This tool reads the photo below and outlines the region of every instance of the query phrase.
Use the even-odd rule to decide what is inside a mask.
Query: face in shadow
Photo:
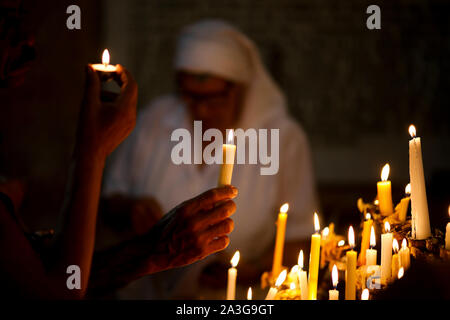
[[[192,120],[202,121],[203,129],[215,128],[220,130],[224,133],[226,129],[234,128],[242,111],[244,87],[242,84],[237,84],[214,75],[206,74],[196,74],[184,71],[178,71],[176,77],[178,94],[185,103],[190,113]]]
[[[19,86],[24,83],[27,74],[35,57],[34,37],[29,30],[31,29],[27,24],[26,11],[22,0],[0,0],[0,87],[6,88]]]

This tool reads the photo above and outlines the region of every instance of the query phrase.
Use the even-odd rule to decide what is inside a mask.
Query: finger
[[[137,85],[133,77],[130,72],[121,65],[117,65],[117,74],[119,77],[118,84],[120,85],[121,89],[121,97],[127,98],[128,99],[137,96]]]
[[[191,228],[189,228],[192,232],[196,232],[196,231],[205,229],[211,225],[216,224],[228,218],[233,215],[236,209],[235,203],[231,200],[227,200],[213,209],[199,212],[192,217],[190,224]]]
[[[204,210],[208,210],[214,207],[218,202],[235,198],[238,193],[238,189],[230,185],[212,189],[211,189],[192,199],[188,203],[188,208],[194,211],[203,209]]]
[[[200,238],[207,239],[212,239],[226,235],[227,235],[233,231],[234,227],[234,221],[229,218],[217,224],[211,226],[206,230],[203,233],[200,237]]]
[[[84,96],[84,102],[86,102],[96,100],[100,101],[100,88],[101,88],[99,76],[97,74],[93,69],[91,65],[87,65],[85,69],[86,76],[86,80]]]
[[[222,236],[212,240],[207,246],[206,250],[207,254],[210,254],[223,250],[228,247],[230,240],[228,236]]]

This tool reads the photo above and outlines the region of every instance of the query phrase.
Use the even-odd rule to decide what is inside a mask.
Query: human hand
[[[132,76],[127,70],[120,65],[117,65],[117,71],[114,76],[114,80],[118,83],[121,88],[120,93],[107,101],[102,100],[101,84],[99,76],[89,64],[86,68],[86,86],[79,119],[76,151],[83,152],[93,153],[105,158],[127,137],[135,126],[136,119],[137,85]]]

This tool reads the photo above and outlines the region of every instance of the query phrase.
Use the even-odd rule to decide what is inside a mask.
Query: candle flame
[[[289,209],[289,205],[290,204],[287,203],[283,204],[280,208],[280,212],[283,213],[287,213],[287,212]]]
[[[295,265],[291,268],[290,273],[294,274],[298,273],[299,269],[299,265]]]
[[[106,49],[103,51],[102,58],[102,64],[106,65],[105,66],[109,65],[110,61],[110,55],[108,49]]]
[[[384,228],[386,233],[390,232],[390,226],[389,222],[386,221],[384,225]]]
[[[366,289],[364,289],[361,296],[361,300],[369,300],[369,291],[366,287]]]
[[[344,245],[345,244],[345,240],[341,240],[338,242],[338,246],[340,247]]]
[[[370,235],[370,245],[372,248],[376,246],[376,240],[375,233],[373,225],[372,224]]]
[[[399,249],[399,245],[397,240],[395,238],[393,241],[393,245],[392,247],[394,251],[394,253],[397,253]]]
[[[322,235],[324,238],[328,236],[329,234],[329,229],[330,228],[326,227],[322,230]]]
[[[374,205],[379,205],[379,201],[377,198],[374,202]]]
[[[318,231],[319,233],[320,227],[320,225],[318,216],[316,212],[314,214],[314,226],[316,234]]]
[[[290,289],[293,290],[296,288],[295,284],[296,283],[292,282],[290,284]]]
[[[336,265],[334,265],[332,269],[332,279],[333,287],[336,289],[338,282],[338,271]]]
[[[403,277],[404,273],[404,269],[405,268],[401,267],[398,272],[398,279],[401,279]]]
[[[252,300],[252,289],[250,286],[247,293],[247,300]]]
[[[414,137],[415,139],[416,134],[416,130],[415,126],[411,124],[409,127],[409,133],[413,139]]]
[[[236,267],[238,264],[240,257],[240,253],[238,249],[233,256],[230,262],[231,262],[232,267]]]
[[[353,249],[355,245],[355,240],[354,231],[352,226],[349,227],[348,237],[348,241],[351,248]]]
[[[448,211],[449,217],[450,215],[450,206],[449,204]]]
[[[407,243],[406,238],[404,238],[402,242],[402,249],[408,248],[406,247],[408,246]]]
[[[304,267],[304,259],[303,250],[300,250],[298,258],[298,264],[302,270]]]
[[[275,286],[278,287],[282,285],[285,280],[287,275],[287,271],[285,270],[283,270],[279,275],[276,281]]]
[[[408,183],[405,188],[405,194],[409,194],[407,195],[411,194],[411,185],[412,184]]]
[[[382,170],[381,177],[382,181],[387,181],[389,176],[390,168],[389,164],[388,163],[386,164],[385,165]]]
[[[365,217],[367,219],[365,220],[370,220],[371,218],[371,214],[369,213],[367,213]]]
[[[227,136],[227,144],[233,144],[234,136],[234,130],[232,129],[230,129]]]

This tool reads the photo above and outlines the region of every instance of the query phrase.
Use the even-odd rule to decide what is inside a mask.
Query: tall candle
[[[227,143],[222,145],[223,157],[223,162],[221,166],[220,171],[218,182],[218,186],[230,185],[231,183],[234,164],[235,155],[236,149],[236,145],[233,144],[234,136],[234,132],[232,129],[228,131],[227,139]]]
[[[401,266],[401,263],[398,251],[399,251],[399,247],[398,242],[395,238],[393,241],[393,245],[392,245],[394,253],[392,257],[392,264],[391,271],[392,277],[396,277],[394,276],[397,275],[399,270]]]
[[[329,291],[329,300],[339,300],[339,291],[337,290],[338,278],[338,271],[336,265],[334,265],[332,269],[332,281],[334,289],[330,290]]]
[[[370,249],[367,249],[366,252],[366,265],[368,266],[377,264],[377,250],[373,248],[376,246],[376,241],[374,228],[375,227],[371,226],[370,239]]]
[[[392,259],[392,253],[393,235],[390,231],[390,226],[388,222],[385,222],[385,233],[381,235],[381,273],[381,279],[382,283],[387,283],[391,277]]]
[[[400,202],[398,218],[399,221],[404,222],[406,219],[407,211],[409,206],[411,189],[411,185],[410,184],[406,184],[408,185],[405,188],[405,196]]]
[[[445,242],[445,246],[446,250],[450,250],[450,221],[448,224],[447,222],[446,231]],[[449,217],[450,215],[450,207],[449,205],[448,209]]]
[[[236,251],[231,260],[231,263],[232,267],[228,269],[228,274],[227,295],[227,300],[235,300],[235,293],[236,285],[237,271],[236,267],[239,261],[240,255],[239,251]]]
[[[299,281],[299,285],[301,293],[301,300],[308,300],[308,287],[307,272],[303,270],[304,266],[304,259],[303,250],[301,250],[299,254],[298,261],[299,268],[298,273],[299,271],[298,277]]]
[[[287,202],[281,206],[277,221],[277,228],[275,244],[273,263],[272,270],[272,279],[276,279],[280,273],[282,268],[282,263],[284,246],[285,236],[287,213],[289,206]]]
[[[270,288],[265,300],[273,300],[275,297],[278,291],[278,288],[282,285],[286,278],[287,274],[287,270],[283,270],[279,275],[276,281],[275,286],[273,286]]]
[[[370,237],[371,228],[373,223],[370,213],[366,213],[366,219],[364,222],[363,227],[363,231],[361,245],[361,249],[360,254],[358,259],[359,265],[363,265],[366,264],[366,253],[369,247]]]
[[[382,215],[387,216],[393,213],[392,193],[391,190],[391,182],[388,180],[390,168],[388,163],[382,169],[381,177],[381,181],[377,183],[378,198],[379,202],[379,208]]]
[[[355,245],[355,240],[353,228],[350,226],[348,234],[348,240],[351,250],[346,252],[346,260],[347,258],[346,267],[346,273],[345,296],[345,300],[356,300],[356,277],[357,257],[357,253],[353,250]]]
[[[410,252],[406,239],[403,239],[402,244],[402,248],[401,248],[399,253],[400,255],[400,263],[401,265],[405,270],[409,268],[410,264]]]
[[[426,190],[422,158],[421,143],[420,137],[416,137],[416,129],[412,124],[409,128],[409,132],[412,138],[409,142],[410,177],[411,189],[411,202],[412,224],[412,238],[420,240],[426,239],[431,236]]]
[[[315,234],[312,235],[311,240],[310,264],[309,267],[309,280],[308,289],[309,293],[308,296],[309,300],[317,300],[317,288],[319,267],[320,257],[320,250],[321,236],[319,232],[320,230],[320,225],[317,213],[314,213],[314,218]]]

